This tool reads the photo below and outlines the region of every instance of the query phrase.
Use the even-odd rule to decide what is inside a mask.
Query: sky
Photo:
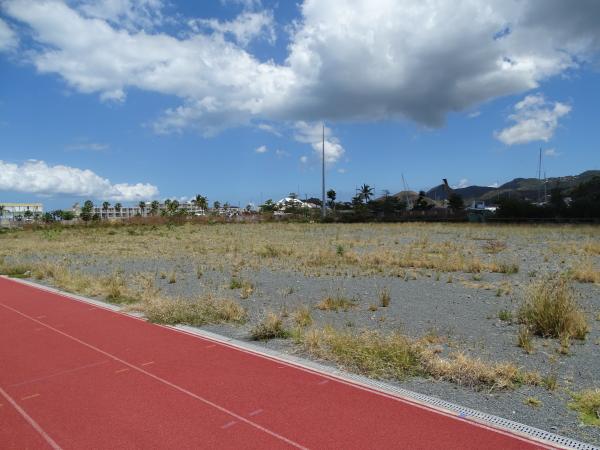
[[[429,189],[447,178],[453,187],[501,184],[516,177],[535,177],[541,148],[546,176],[572,175],[600,167],[600,114],[600,1],[533,0],[277,0],[205,0],[198,2],[163,0],[0,0],[0,201],[42,201],[46,209],[67,208],[86,199],[126,204],[169,198],[186,200],[200,193],[213,200],[244,206],[297,193],[302,197],[321,196],[321,130],[325,127],[326,187],[335,189],[340,200],[349,200],[362,183],[394,193],[403,189],[402,176],[411,190]]]

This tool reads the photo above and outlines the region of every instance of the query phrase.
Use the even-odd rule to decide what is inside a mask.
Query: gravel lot
[[[192,297],[207,293],[237,300],[248,310],[249,322],[243,326],[209,325],[205,329],[240,339],[250,339],[249,330],[269,311],[288,313],[303,305],[311,306],[315,326],[331,325],[350,330],[377,329],[383,332],[400,331],[416,339],[428,333],[443,336],[442,354],[459,350],[488,361],[510,361],[525,369],[558,376],[558,388],[551,392],[542,387],[522,386],[512,390],[476,390],[426,378],[413,378],[395,383],[403,387],[600,446],[600,427],[582,426],[577,413],[567,407],[572,391],[600,387],[600,286],[596,283],[573,282],[579,303],[587,317],[590,331],[585,341],[573,341],[566,356],[558,352],[559,342],[555,339],[534,338],[535,351],[529,355],[516,345],[519,324],[498,318],[501,311],[516,312],[523,299],[525,285],[551,272],[569,273],[583,266],[598,268],[600,261],[600,230],[592,227],[508,227],[441,225],[301,225],[267,224],[263,225],[227,225],[145,229],[140,226],[133,232],[124,228],[58,232],[54,235],[41,231],[0,235],[1,254],[9,261],[33,262],[54,261],[92,275],[109,274],[118,269],[126,275],[150,274],[163,295],[170,297]],[[435,255],[442,253],[442,259],[463,258],[467,261],[478,259],[483,263],[506,262],[519,267],[517,273],[471,272],[448,270]],[[340,295],[356,302],[357,306],[346,311],[321,311],[314,306],[328,295]],[[292,341],[277,339],[262,344],[286,352],[301,352]],[[401,253],[408,262],[417,256],[428,255],[435,264],[400,265],[394,256]],[[247,298],[240,298],[240,289],[230,289],[232,278],[245,281],[253,287]],[[388,290],[392,301],[388,307],[379,306],[379,293]],[[524,402],[533,396],[542,403],[534,408]],[[383,259],[362,263],[374,255],[383,255]]]

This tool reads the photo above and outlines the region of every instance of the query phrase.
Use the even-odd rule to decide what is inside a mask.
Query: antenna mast
[[[322,126],[322,200],[321,213],[323,220],[326,216],[325,195],[325,131],[324,120]]]

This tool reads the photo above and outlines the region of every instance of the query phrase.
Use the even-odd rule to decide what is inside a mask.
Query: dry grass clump
[[[569,272],[570,277],[574,280],[584,283],[595,283],[600,284],[600,271],[596,269],[591,261],[588,260],[575,267],[571,268]]]
[[[517,346],[523,349],[525,352],[530,354],[534,352],[533,336],[528,326],[522,325],[519,329],[517,337]]]
[[[329,326],[323,329],[312,329],[305,333],[301,341],[306,351],[316,357],[333,361],[347,369],[370,377],[384,379],[400,379],[414,375],[428,375],[432,377],[477,389],[484,387],[492,389],[501,389],[512,388],[519,384],[529,384],[536,385],[542,382],[541,376],[534,372],[524,372],[512,363],[492,363],[470,357],[462,353],[455,353],[446,358],[441,357],[437,348],[431,348],[425,340],[414,341],[399,333],[384,334],[370,330],[357,333],[335,330]]]
[[[572,393],[573,400],[569,405],[570,408],[580,413],[580,419],[586,424],[596,426],[600,426],[600,388],[584,390],[578,393]]]
[[[304,328],[309,326],[313,323],[313,319],[311,314],[311,310],[306,306],[301,306],[291,314],[295,324],[299,327]]]
[[[3,258],[0,262],[0,275],[5,275],[14,278],[24,278],[30,275],[32,270],[32,267],[26,264],[17,264],[13,265],[11,264],[7,264]]]
[[[387,307],[390,305],[391,301],[391,296],[389,288],[386,287],[381,289],[378,294],[379,298],[379,302],[381,307]]]
[[[491,389],[502,389],[513,388],[517,385],[523,384],[537,385],[541,383],[541,376],[534,372],[524,372],[514,364],[509,362],[493,363],[470,357],[462,353],[454,353],[448,358],[441,358],[429,351],[425,351],[422,363],[427,373],[436,378],[472,388],[477,389],[485,386]]]
[[[327,311],[333,311],[337,312],[341,310],[346,311],[356,307],[356,301],[347,298],[340,295],[336,295],[334,296],[328,296],[324,298],[321,302],[316,305],[316,308]]]
[[[574,291],[565,277],[553,276],[531,283],[526,290],[525,300],[519,311],[519,320],[535,334],[544,337],[560,338],[565,337],[583,340],[588,332],[587,320],[576,301]]]
[[[245,323],[247,316],[245,309],[237,303],[231,300],[223,299],[218,299],[209,296],[199,298],[195,300],[154,298],[144,302],[141,308],[148,320],[152,322],[171,325],[180,324],[184,324],[194,326],[199,326],[211,323],[231,323],[240,324]]]
[[[266,340],[280,338],[285,339],[290,336],[290,332],[285,328],[282,316],[271,312],[269,312],[261,322],[251,329],[250,333],[253,340]]]
[[[484,252],[490,254],[495,254],[499,253],[507,248],[507,244],[505,242],[496,240],[488,240],[482,247]]]
[[[304,337],[303,341],[304,347],[311,355],[336,362],[346,369],[375,378],[385,378],[402,379],[409,375],[416,375],[419,370],[419,354],[414,344],[405,337],[397,333],[387,335],[383,335],[374,331],[364,331],[358,334],[342,331],[337,331],[331,328],[325,328],[321,330],[309,330]]]

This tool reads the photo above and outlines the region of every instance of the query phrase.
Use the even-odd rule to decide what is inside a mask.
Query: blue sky
[[[199,192],[210,199],[242,205],[280,198],[291,192],[317,197],[320,192],[320,122],[325,119],[327,130],[327,186],[348,200],[361,183],[395,192],[402,190],[401,173],[413,190],[428,189],[447,177],[453,186],[501,184],[515,177],[536,176],[538,148],[543,148],[547,176],[567,175],[600,168],[598,113],[600,76],[598,63],[600,10],[596,1],[584,1],[576,11],[568,10],[561,1],[485,2],[487,9],[473,6],[473,2],[430,2],[378,0],[271,2],[254,0],[186,2],[154,0],[52,1],[7,0],[0,2],[0,201],[43,201],[47,209],[62,208],[87,198],[134,203],[143,200],[190,197]]]

